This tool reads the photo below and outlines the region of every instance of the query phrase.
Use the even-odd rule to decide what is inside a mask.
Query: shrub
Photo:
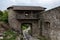
[[[13,31],[9,29],[10,30],[5,31],[4,33],[3,40],[15,40],[17,35],[16,32]]]

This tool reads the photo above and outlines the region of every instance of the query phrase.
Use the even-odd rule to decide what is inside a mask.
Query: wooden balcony
[[[39,19],[39,17],[37,16],[30,15],[26,16],[22,15],[18,15],[17,14],[16,19]]]

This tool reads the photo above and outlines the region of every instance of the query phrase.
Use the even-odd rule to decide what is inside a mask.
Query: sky
[[[52,8],[60,6],[60,0],[0,0],[0,10],[6,10],[7,8],[8,7],[13,5],[26,6],[40,6],[44,7],[48,9],[52,9]]]

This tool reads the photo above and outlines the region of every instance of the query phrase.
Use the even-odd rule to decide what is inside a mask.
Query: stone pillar
[[[37,39],[39,35],[39,31],[38,22],[36,21],[32,23],[32,33],[33,37],[37,37]]]

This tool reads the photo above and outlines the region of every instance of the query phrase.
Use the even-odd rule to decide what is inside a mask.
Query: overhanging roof
[[[45,10],[46,8],[38,6],[11,6],[6,9],[8,9],[19,10]]]

